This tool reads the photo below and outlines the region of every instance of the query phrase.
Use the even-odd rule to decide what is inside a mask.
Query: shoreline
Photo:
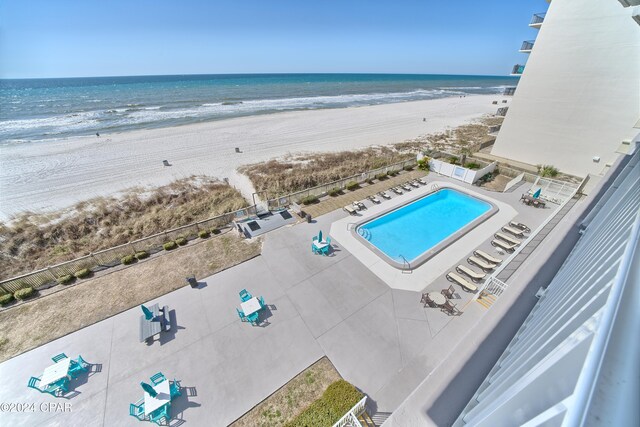
[[[100,138],[85,136],[0,147],[0,221],[20,213],[30,211],[44,213],[69,208],[79,202],[95,197],[116,195],[131,187],[157,187],[175,180],[198,174],[227,179],[250,199],[252,189],[247,179],[235,171],[240,166],[298,153],[354,150],[370,146],[394,144],[426,134],[443,131],[469,122],[486,114],[495,113],[496,108],[490,101],[502,98],[498,95],[470,95],[463,98],[455,97],[377,105],[329,109],[290,111],[233,118],[161,128],[134,130],[111,134],[101,134]],[[163,160],[167,160],[171,166],[163,166]]]

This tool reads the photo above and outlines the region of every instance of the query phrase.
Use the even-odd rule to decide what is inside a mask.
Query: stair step
[[[382,425],[391,415],[391,413],[389,412],[378,412],[371,416],[371,418],[375,426],[378,427]]]

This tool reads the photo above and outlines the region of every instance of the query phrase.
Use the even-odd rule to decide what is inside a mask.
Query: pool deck
[[[182,396],[172,403],[173,424],[227,426],[325,354],[342,375],[369,396],[374,411],[392,412],[420,383],[446,364],[455,349],[470,343],[469,336],[479,323],[492,319],[494,311],[470,300],[473,296],[456,289],[464,313],[460,316],[448,316],[436,308],[425,308],[419,303],[421,290],[439,290],[450,285],[441,275],[434,277],[425,270],[416,269],[410,276],[415,286],[409,290],[390,287],[342,243],[338,224],[354,220],[343,211],[337,210],[306,223],[284,227],[266,235],[262,255],[218,274],[198,280],[204,284],[198,289],[182,288],[153,301],[171,307],[172,331],[151,345],[138,343],[138,321],[141,311],[137,307],[49,343],[0,364],[1,402],[71,403],[71,412],[2,413],[3,422],[13,426],[54,425],[74,426],[139,425],[139,421],[128,415],[128,405],[143,396],[139,383],[159,371],[171,378],[178,378],[186,389]],[[29,377],[40,375],[52,356],[61,352],[75,358],[79,354],[93,365],[90,373],[72,381],[68,398],[56,399],[26,387]],[[490,197],[514,210],[509,215],[534,229],[552,213],[552,209],[536,209],[517,202],[524,186],[511,193],[485,193]],[[268,305],[261,328],[240,322],[234,310],[239,304],[238,292],[245,287],[254,295],[263,295]],[[469,253],[478,246],[490,251],[489,238],[503,224],[491,223],[495,228],[487,227],[471,242],[442,258],[443,271],[464,261]],[[311,238],[321,230],[326,233],[335,226],[335,251],[328,257],[313,255],[310,250]],[[432,174],[429,179],[455,184]],[[478,187],[462,186],[468,190],[484,193]]]

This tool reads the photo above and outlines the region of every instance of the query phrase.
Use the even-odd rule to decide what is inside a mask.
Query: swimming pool
[[[491,203],[477,198],[463,192],[449,188],[444,188],[396,209],[394,209],[355,227],[356,235],[375,251],[393,265],[401,268],[408,262],[413,267],[424,262],[496,212],[498,208]]]

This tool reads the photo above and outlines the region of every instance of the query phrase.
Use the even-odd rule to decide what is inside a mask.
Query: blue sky
[[[329,72],[421,73],[505,75],[509,73],[513,64],[525,61],[525,57],[517,52],[522,41],[536,38],[536,31],[527,25],[533,13],[544,11],[548,4],[542,0],[314,0],[47,0],[0,0],[0,78],[13,78],[169,74]]]

